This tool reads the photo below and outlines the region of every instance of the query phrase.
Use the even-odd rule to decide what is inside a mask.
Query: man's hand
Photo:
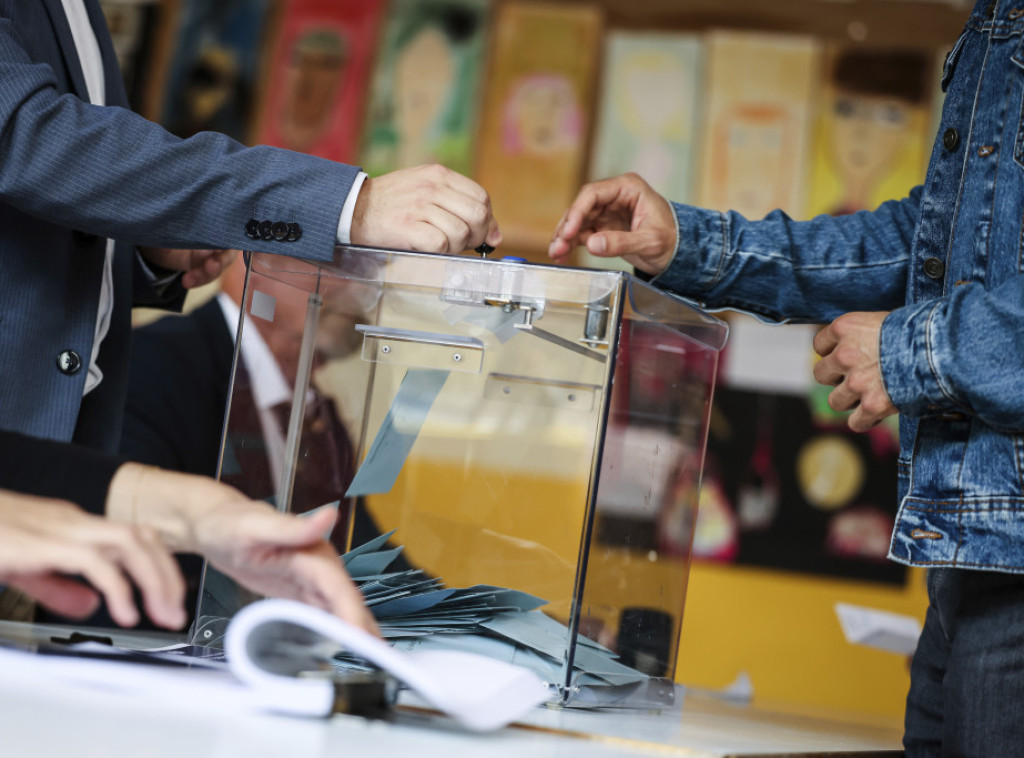
[[[880,366],[879,345],[881,326],[888,312],[855,312],[842,315],[817,333],[813,342],[814,350],[822,358],[814,367],[814,378],[821,384],[835,387],[828,397],[829,406],[837,411],[854,410],[848,421],[849,429],[859,432],[867,431],[886,417],[898,413],[885,389]]]
[[[337,512],[328,510],[305,517],[281,514],[266,504],[249,499],[231,487],[205,477],[176,473],[128,462],[120,467],[111,482],[106,505],[107,517],[113,520],[148,525],[155,529],[164,545],[173,551],[201,553],[211,564],[249,589],[260,594],[297,600],[319,607],[374,634],[379,634],[376,622],[364,603],[361,594],[345,571],[337,554],[325,537],[336,520]]]
[[[139,247],[139,251],[147,261],[163,268],[183,272],[182,285],[186,290],[205,285],[216,280],[237,256],[238,250],[192,250],[161,248]]]
[[[502,236],[491,210],[490,198],[484,189],[468,178],[439,165],[429,165],[399,170],[364,181],[356,201],[350,237],[354,244],[428,252],[457,253],[484,243],[496,248],[501,243]]]
[[[549,257],[561,261],[578,245],[585,245],[591,254],[600,257],[619,256],[638,269],[653,275],[660,273],[670,262],[676,251],[676,223],[674,213],[669,203],[636,174],[630,173],[584,185],[559,224],[549,248]]]
[[[185,584],[170,554],[151,529],[115,523],[87,513],[68,502],[0,491],[0,580],[24,591],[55,612],[77,618],[89,616],[98,606],[100,593],[104,596],[113,619],[122,626],[132,626],[139,622],[129,577],[140,590],[147,613],[154,623],[173,629],[180,628],[187,618],[184,608]],[[88,586],[68,575],[80,575],[92,586]]]

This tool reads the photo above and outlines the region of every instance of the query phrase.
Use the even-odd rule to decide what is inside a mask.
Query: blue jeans
[[[907,702],[904,743],[907,758],[926,756],[982,756],[996,758],[1024,756],[1024,575],[954,569],[930,569],[928,575],[929,606],[923,630],[911,667],[911,684]]]

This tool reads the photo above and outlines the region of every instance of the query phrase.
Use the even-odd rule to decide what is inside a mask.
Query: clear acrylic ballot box
[[[581,646],[613,655],[618,662],[654,677],[673,677],[685,598],[689,559],[718,357],[727,336],[726,324],[626,273],[533,264],[524,261],[339,247],[332,263],[319,265],[267,254],[250,254],[219,473],[222,480],[284,511],[303,513],[339,500],[340,519],[330,538],[340,553],[384,535],[398,560],[387,572],[410,571],[457,588],[501,587],[538,598],[539,610],[558,623],[547,628],[546,653],[557,661],[549,684],[566,700],[579,690]],[[208,566],[192,639],[199,644],[217,644],[225,621],[252,597]],[[455,641],[461,631],[458,615],[438,618],[434,632]]]

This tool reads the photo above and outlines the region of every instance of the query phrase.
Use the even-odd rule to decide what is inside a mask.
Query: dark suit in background
[[[182,472],[212,476],[216,473],[235,341],[216,298],[185,316],[168,316],[134,331],[125,418],[122,433],[121,454],[132,460]],[[249,378],[242,365],[236,380],[231,429],[222,480],[258,500],[275,496],[252,395],[247,390]],[[326,466],[297,472],[294,498],[299,510],[337,499],[344,500],[332,541],[341,552],[345,549],[347,510],[343,496],[354,474],[354,449],[339,420],[334,413],[337,432],[333,441],[340,466],[328,471]],[[359,544],[381,533],[360,500],[354,504],[353,544]],[[303,444],[322,448],[324,443],[312,442],[312,434],[304,433]],[[392,567],[393,571],[410,567],[400,558]],[[322,470],[327,481],[318,481],[314,475]]]

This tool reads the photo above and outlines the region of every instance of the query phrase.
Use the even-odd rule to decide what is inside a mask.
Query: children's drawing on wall
[[[894,583],[903,582],[905,570],[886,559],[897,505],[897,431],[894,423],[882,423],[864,435],[847,429],[847,413],[824,412],[812,378],[814,326],[768,326],[744,315],[730,317],[731,341],[722,355],[722,367],[709,427],[708,444],[693,550],[695,558]]]
[[[260,45],[269,0],[223,0],[214,4],[198,0],[183,0],[178,7],[177,22],[168,25],[176,43],[171,55],[161,112],[161,122],[173,133],[186,137],[205,130],[219,131],[240,140],[245,138],[254,96]]]
[[[486,40],[488,7],[486,0],[408,0],[393,6],[387,22],[373,77],[362,161],[367,170],[373,174],[426,163],[440,163],[462,173],[471,173],[480,84],[484,66],[483,55]]]
[[[286,65],[284,106],[278,121],[282,143],[290,149],[305,152],[311,151],[319,140],[323,138],[329,127],[332,108],[342,82],[348,54],[348,41],[339,31],[328,28],[317,28],[306,32],[297,38]]]
[[[631,171],[638,173],[659,193],[679,202],[689,202],[692,190],[693,156],[700,107],[699,93],[701,46],[693,35],[615,32],[608,37],[604,60],[604,80],[594,158],[591,173],[592,178],[603,178]]]
[[[544,250],[558,219],[575,194],[581,180],[601,25],[601,14],[591,7],[509,2],[500,6],[493,45],[493,54],[481,124],[477,179],[490,191],[496,216],[501,219],[506,248],[526,252]]]
[[[566,76],[560,74],[534,73],[519,78],[512,87],[502,111],[502,146],[506,154],[513,156],[531,156],[545,158],[557,158],[573,152],[578,146],[582,137],[583,117],[576,89]]]
[[[830,50],[827,57],[828,76],[820,103],[810,212],[839,215],[874,208],[886,200],[902,197],[923,180],[930,141],[933,56],[924,51],[847,48]]]
[[[750,218],[758,218],[779,207],[795,215],[803,211],[804,181],[810,138],[811,103],[819,52],[817,44],[810,38],[776,35],[717,32],[707,36],[707,128],[698,203],[721,210],[734,210]]]
[[[255,142],[278,146],[344,162],[355,162],[367,82],[376,42],[382,0],[337,3],[326,0],[289,0],[283,4],[275,27],[276,35],[269,46],[268,80],[255,131]]]

